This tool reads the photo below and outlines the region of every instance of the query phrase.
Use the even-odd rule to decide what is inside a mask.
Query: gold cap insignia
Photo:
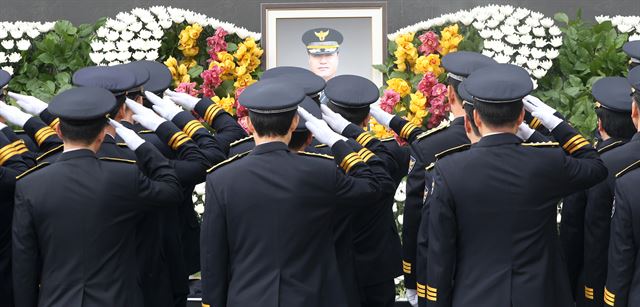
[[[318,38],[320,41],[324,41],[328,35],[329,34],[329,30],[325,31],[315,32],[314,33]]]

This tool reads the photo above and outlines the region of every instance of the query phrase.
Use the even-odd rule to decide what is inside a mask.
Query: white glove
[[[25,124],[32,116],[24,112],[17,107],[8,105],[1,101],[0,102],[0,116],[4,117],[8,122],[14,125],[18,126],[22,128]]]
[[[170,121],[179,113],[184,110],[178,106],[172,101],[168,99],[164,99],[158,96],[151,92],[146,91],[145,95],[150,102],[153,103],[153,109],[160,115],[164,118]]]
[[[525,123],[521,123],[518,128],[517,132],[516,133],[517,136],[524,141],[528,140],[535,131],[535,130]]]
[[[47,103],[46,103],[35,97],[26,95],[23,95],[11,92],[8,92],[8,96],[16,100],[16,103],[26,112],[34,116],[38,116],[48,107]]]
[[[339,134],[335,132],[328,126],[326,122],[322,120],[317,118],[302,108],[300,106],[298,109],[298,114],[307,121],[306,122],[305,125],[318,141],[327,145],[331,147],[337,142],[341,140],[347,141],[347,139]]]
[[[418,306],[418,301],[417,290],[411,289],[406,289],[405,293],[405,297],[406,297],[411,306],[416,307]]]
[[[184,93],[175,92],[168,89],[164,92],[168,97],[168,98],[185,109],[185,110],[192,111],[200,100],[199,98],[191,96],[191,95]]]
[[[557,111],[551,107],[547,105],[539,99],[533,96],[529,95],[523,98],[524,107],[528,111],[535,117],[539,118],[541,122],[545,127],[551,131],[561,123],[564,121],[553,114]]]
[[[342,134],[343,130],[352,122],[350,122],[344,118],[339,114],[335,112],[325,105],[321,105],[322,114],[322,118],[336,133]]]
[[[134,131],[125,127],[121,124],[116,121],[109,119],[109,124],[115,128],[118,135],[123,139],[127,146],[129,148],[134,151],[141,145],[146,141],[143,139]]]
[[[380,108],[378,104],[374,104],[376,105],[371,105],[370,109],[370,113],[376,120],[379,123],[389,129],[390,121],[393,119],[394,115],[388,113]]]
[[[128,99],[124,102],[135,114],[131,117],[138,122],[144,127],[151,130],[156,131],[159,126],[167,120],[161,117],[151,110],[139,104],[132,100]]]

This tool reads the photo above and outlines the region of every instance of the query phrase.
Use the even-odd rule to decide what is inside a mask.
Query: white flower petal
[[[8,60],[11,63],[16,63],[20,61],[22,57],[21,57],[20,53],[15,52],[10,54],[9,53]]]
[[[11,75],[15,74],[14,73],[14,71],[13,67],[9,66],[3,66],[1,69],[5,71]]]
[[[103,53],[98,52],[94,52],[89,54],[90,58],[94,64],[99,64],[104,60],[105,56]]]
[[[547,51],[546,54],[545,54],[548,59],[552,60],[558,57],[559,55],[559,51],[556,49],[551,49]]]
[[[542,27],[535,27],[537,28],[533,28],[533,34],[538,37],[542,37],[546,35],[545,29]]]
[[[543,27],[548,28],[549,28],[554,25],[554,23],[553,19],[547,17],[540,20],[540,23]]]
[[[553,36],[559,36],[563,33],[562,32],[557,26],[552,26],[554,27],[549,28],[549,34]]]
[[[12,40],[3,40],[0,44],[5,50],[9,50],[13,48],[14,46],[14,41]]]
[[[16,46],[18,50],[22,51],[26,51],[31,45],[30,41],[26,40],[27,39],[23,39],[19,41],[17,41]]]
[[[501,64],[504,64],[509,63],[509,62],[511,58],[508,56],[501,53],[497,54],[493,57],[495,61]]]

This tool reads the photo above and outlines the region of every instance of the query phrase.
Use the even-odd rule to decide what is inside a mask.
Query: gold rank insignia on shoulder
[[[334,159],[334,156],[328,155],[327,154],[313,153],[304,151],[300,151],[297,153],[304,156],[317,157],[332,160]]]
[[[437,133],[444,130],[449,127],[450,127],[450,122],[448,121],[443,124],[442,124],[435,128],[433,128],[420,134],[416,137],[417,140],[421,140],[429,136]]]
[[[150,134],[155,132],[152,130],[142,130],[137,133],[139,134]]]
[[[379,140],[382,142],[384,142],[395,141],[395,137],[391,136],[393,137],[389,137],[381,139]]]
[[[432,163],[431,163],[427,166],[425,167],[425,171],[429,171],[434,168],[435,164],[433,161]]]
[[[635,162],[626,167],[615,175],[616,178],[619,178],[633,170],[638,168],[639,166],[640,168],[640,160],[639,160]]]
[[[221,167],[239,159],[248,155],[251,151],[251,150],[245,152],[237,154],[215,165],[207,170],[207,173],[210,173]]]
[[[120,147],[127,147],[127,144],[125,143],[117,143],[116,145]]]
[[[120,158],[110,157],[101,157],[98,159],[104,161],[119,162],[131,164],[135,164],[137,162],[134,160],[124,159]]]
[[[329,146],[326,144],[317,144],[319,145],[315,145],[314,148],[325,148]]]
[[[522,146],[537,147],[542,147],[540,148],[547,147],[559,147],[559,143],[557,142],[553,142],[549,141],[551,142],[543,142],[525,143],[521,143]]]
[[[439,153],[435,155],[436,160],[442,159],[444,157],[457,152],[461,152],[466,150],[470,148],[471,146],[471,144],[464,144],[446,150]]]
[[[39,161],[53,154],[63,150],[63,144],[62,144],[42,154],[36,158],[36,161]]]
[[[16,175],[16,180],[19,180],[34,172],[47,166],[51,164],[47,162],[44,162],[39,164],[27,170],[21,174],[17,176]]]
[[[248,141],[251,140],[253,140],[253,136],[249,136],[235,141],[231,143],[230,142],[230,147],[233,147]]]
[[[624,144],[624,142],[622,141],[617,141],[612,143],[597,150],[599,154],[602,154],[608,151],[620,146]]]

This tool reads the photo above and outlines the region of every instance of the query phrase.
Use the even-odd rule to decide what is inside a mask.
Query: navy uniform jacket
[[[617,175],[614,209],[611,224],[610,242],[608,254],[608,270],[603,302],[608,306],[623,307],[640,306],[640,201],[640,190],[638,186],[640,182],[640,172],[638,168],[640,162],[635,162]]]
[[[585,214],[585,235],[584,272],[584,297],[588,306],[603,306],[603,298],[606,279],[607,261],[612,205],[614,197],[615,185],[615,175],[635,161],[640,159],[640,133],[636,133],[628,143],[603,153],[602,158],[609,171],[608,179],[589,189],[587,193],[587,202]]]
[[[565,264],[561,256],[556,224],[557,204],[560,198],[593,185],[607,177],[607,170],[595,151],[588,142],[566,123],[562,123],[551,132],[571,157],[557,147],[525,146],[517,136],[507,133],[485,136],[468,150],[450,155],[438,161],[434,168],[434,186],[427,200],[430,208],[426,296],[429,306],[550,306],[567,307],[573,303]]]
[[[13,214],[14,202],[15,178],[21,173],[28,169],[27,163],[22,158],[14,143],[9,140],[1,131],[0,133],[0,306],[5,307],[9,307],[13,306],[13,296],[11,266],[11,227]]]
[[[382,198],[371,204],[367,209],[354,215],[353,219],[355,260],[359,286],[363,288],[391,280],[402,274],[401,265],[401,245],[393,211],[394,198],[396,189],[401,181],[406,175],[409,167],[409,153],[407,148],[400,147],[394,138],[382,140],[381,145],[388,154],[380,156],[385,162],[386,168],[393,181],[393,187],[384,190]],[[367,148],[378,143],[376,139],[356,125],[349,124],[341,134],[354,139]]]
[[[201,245],[203,304],[217,307],[230,306],[308,306],[346,306],[346,301],[341,284],[336,258],[333,221],[336,207],[341,204],[361,204],[380,197],[380,186],[375,174],[346,142],[340,141],[333,145],[336,162],[321,158],[290,152],[285,143],[273,142],[259,145],[249,153],[242,156],[235,156],[235,162],[219,164],[207,178],[206,210],[203,217]],[[337,162],[342,169],[336,167]]]
[[[579,306],[583,306],[585,301],[584,292],[584,278],[583,274],[585,231],[585,213],[587,202],[587,190],[580,191],[564,198],[561,213],[560,234],[560,238],[563,254],[567,262],[567,268],[569,275],[571,286],[574,291],[574,296]],[[623,140],[611,138],[605,141],[597,142],[595,146],[599,154],[601,155],[610,150],[625,144],[628,140]]]
[[[421,214],[424,201],[425,183],[425,168],[435,161],[435,156],[439,153],[454,147],[469,143],[464,127],[464,117],[458,117],[448,125],[432,129],[419,135],[410,147],[411,151],[411,166],[407,175],[406,192],[406,199],[404,209],[402,233],[403,268],[405,285],[408,289],[416,289],[416,261],[418,228],[420,224]]]
[[[101,160],[90,150],[79,150],[63,153],[57,162],[25,176],[17,182],[13,232],[13,262],[16,306],[140,306],[141,300],[136,257],[135,228],[142,212],[153,206],[170,206],[180,202],[182,196],[178,178],[166,159],[150,144],[144,143],[135,151],[138,157],[137,166],[129,163]]]

